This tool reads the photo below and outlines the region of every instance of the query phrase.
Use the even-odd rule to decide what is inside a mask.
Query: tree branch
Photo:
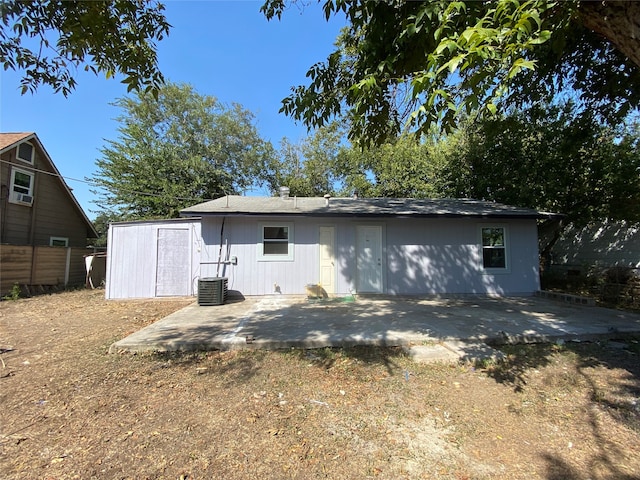
[[[632,1],[584,1],[580,3],[579,14],[584,26],[603,36],[613,44],[617,49],[634,62],[636,66],[640,67],[640,2]]]

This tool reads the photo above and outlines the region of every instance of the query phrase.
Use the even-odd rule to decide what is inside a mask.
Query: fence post
[[[66,256],[65,275],[64,279],[64,283],[65,287],[68,285],[69,281],[70,270],[71,252],[72,248],[71,247],[67,247]]]

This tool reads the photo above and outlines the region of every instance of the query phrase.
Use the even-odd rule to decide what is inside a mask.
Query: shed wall
[[[188,275],[187,295],[194,295],[197,290],[197,279],[200,275],[199,268],[199,251],[202,245],[199,220],[188,221],[144,222],[116,224],[110,225],[107,255],[107,263],[105,295],[107,299],[144,298],[152,298],[156,296],[156,292],[158,257],[158,230],[164,228],[184,230],[188,232],[191,262]],[[184,293],[183,285],[176,285],[175,294]],[[164,285],[164,292],[171,292],[170,288]]]

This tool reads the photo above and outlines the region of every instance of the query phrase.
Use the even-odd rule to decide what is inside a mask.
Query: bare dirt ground
[[[640,366],[637,338],[577,344],[507,347],[508,361],[484,366],[415,364],[398,349],[360,348],[341,350],[213,352],[163,355],[107,355],[110,343],[182,307],[193,300],[104,301],[102,291],[74,291],[0,303],[0,477],[4,479],[142,479],[351,478],[536,479],[639,479],[640,475]]]

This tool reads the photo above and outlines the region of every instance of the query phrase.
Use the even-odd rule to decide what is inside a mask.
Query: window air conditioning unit
[[[20,203],[28,205],[32,205],[33,201],[33,196],[31,195],[24,194],[20,193],[16,193],[16,200]]]

